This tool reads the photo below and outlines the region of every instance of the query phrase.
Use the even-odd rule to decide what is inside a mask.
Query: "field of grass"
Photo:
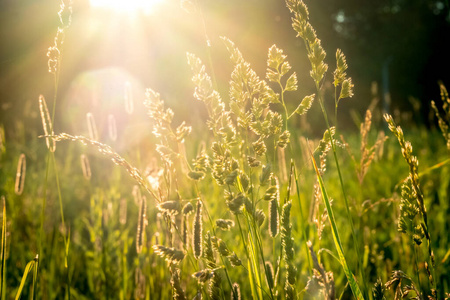
[[[227,94],[218,94],[207,59],[188,52],[186,61],[192,72],[192,92],[208,115],[198,128],[177,120],[158,92],[147,88],[144,103],[137,103],[125,90],[123,114],[135,115],[137,110],[145,110],[150,121],[147,134],[140,143],[116,149],[114,145],[126,145],[128,136],[117,135],[115,116],[108,117],[108,125],[97,130],[94,116],[86,110],[89,135],[78,132],[61,133],[53,122],[58,101],[57,93],[64,35],[70,24],[70,18],[61,18],[60,30],[49,52],[49,72],[55,79],[54,98],[37,97],[33,106],[42,120],[42,127],[29,127],[25,120],[17,119],[15,124],[0,124],[0,194],[3,201],[0,299],[216,299],[448,299],[450,290],[450,137],[448,132],[450,99],[441,83],[441,99],[432,104],[438,112],[439,127],[430,129],[420,126],[403,125],[400,113],[393,118],[368,99],[368,111],[361,119],[360,131],[342,130],[336,122],[340,101],[352,101],[353,83],[346,73],[348,59],[340,50],[326,55],[309,19],[308,7],[300,0],[285,0],[292,17],[293,26],[311,64],[309,72],[316,89],[314,94],[302,95],[286,54],[275,45],[268,50],[266,74],[257,74],[233,42],[223,36],[223,47],[228,50],[232,70]],[[325,129],[321,139],[307,136],[301,127],[310,108],[317,106]],[[325,74],[333,78],[334,98],[323,92],[322,85]],[[68,7],[62,7],[62,16],[67,16]],[[291,95],[300,100],[290,104]]]

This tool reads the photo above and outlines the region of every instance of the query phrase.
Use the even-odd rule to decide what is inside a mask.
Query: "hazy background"
[[[130,15],[91,9],[88,0],[74,0],[72,26],[67,30],[57,105],[56,132],[67,131],[77,134],[85,134],[85,114],[92,110],[100,129],[104,127],[107,114],[114,113],[120,125],[134,121],[137,130],[146,130],[145,113],[142,104],[145,88],[150,87],[159,92],[169,105],[174,108],[178,120],[186,119],[194,124],[204,114],[203,107],[192,98],[193,86],[190,80],[191,75],[186,62],[186,52],[196,53],[207,65],[208,71],[215,79],[223,97],[227,96],[228,81],[232,69],[224,46],[219,37],[226,36],[233,40],[261,77],[265,76],[267,49],[274,43],[285,51],[299,78],[299,92],[288,95],[291,108],[295,107],[303,96],[314,92],[304,45],[292,29],[289,13],[282,0],[199,0],[202,10],[189,13],[182,9],[179,1],[167,0],[156,7],[151,15],[138,14]],[[383,93],[390,92],[391,104],[384,107],[392,112],[398,108],[404,112],[413,111],[413,102],[417,112],[405,115],[411,122],[429,124],[429,101],[439,99],[438,79],[450,86],[450,56],[448,44],[450,39],[450,22],[448,0],[401,0],[379,1],[357,0],[325,1],[304,1],[309,7],[311,21],[327,53],[328,72],[324,82],[325,90],[330,86],[334,69],[336,48],[341,48],[346,55],[349,68],[348,72],[355,85],[355,95],[353,99],[343,101],[340,106],[341,126],[357,129],[350,115],[350,109],[354,110],[351,116],[361,115],[371,101],[371,87],[376,81],[380,97],[379,106],[383,105]],[[14,136],[17,130],[15,121],[20,119],[28,126],[40,126],[38,96],[43,93],[51,108],[53,101],[53,76],[47,72],[47,49],[52,43],[58,24],[59,0],[0,0],[0,123],[4,125],[7,136]],[[123,113],[124,84],[127,80],[132,83],[136,114],[131,118]],[[319,129],[315,130],[315,122],[323,123],[315,108],[309,115],[312,133],[320,133]],[[329,107],[333,106],[333,98],[328,98]],[[208,59],[208,52],[211,56],[211,65]],[[208,51],[207,39],[211,46]]]

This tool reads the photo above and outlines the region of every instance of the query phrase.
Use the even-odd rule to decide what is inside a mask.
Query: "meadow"
[[[85,110],[88,132],[61,132],[54,121],[59,98],[58,87],[65,35],[70,34],[71,8],[69,2],[62,2],[59,29],[47,53],[49,74],[55,81],[54,95],[37,95],[29,114],[38,114],[43,126],[31,127],[19,118],[13,124],[0,124],[0,193],[3,204],[2,223],[0,299],[355,299],[450,299],[450,131],[450,99],[443,82],[438,84],[442,99],[426,100],[435,113],[436,126],[411,125],[400,111],[390,116],[382,110],[377,89],[373,89],[365,114],[353,113],[359,130],[341,129],[338,116],[340,103],[352,101],[354,85],[347,73],[352,61],[339,48],[333,53],[326,53],[310,19],[307,5],[302,0],[286,0],[286,9],[291,13],[293,29],[309,62],[308,74],[316,90],[313,94],[303,94],[287,55],[275,45],[260,51],[268,54],[265,74],[257,74],[238,45],[226,37],[221,37],[231,71],[226,93],[219,93],[210,59],[188,52],[185,60],[191,71],[192,95],[205,111],[204,119],[181,121],[159,91],[147,87],[144,102],[138,104],[125,83],[122,114],[132,116],[144,109],[149,121],[145,140],[130,147],[114,147],[128,143],[124,128],[117,128],[121,116],[110,114],[101,127],[91,112]],[[324,129],[320,138],[306,135],[307,115],[315,108]],[[324,93],[325,76],[332,79],[332,93]]]

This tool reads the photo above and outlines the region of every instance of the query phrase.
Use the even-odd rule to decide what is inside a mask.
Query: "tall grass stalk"
[[[273,292],[269,285],[270,279],[265,267],[266,263],[263,250],[262,239],[260,229],[256,222],[255,215],[255,204],[253,196],[252,198],[252,207],[253,211],[246,211],[244,214],[246,218],[248,229],[248,238],[250,251],[246,253],[251,255],[248,257],[252,262],[252,269],[255,274],[258,290],[258,294],[262,299],[262,292],[274,299]],[[262,277],[260,267],[260,261],[259,257],[261,257],[262,263],[264,267],[264,275],[266,279],[267,286],[269,287],[269,293],[263,289],[262,284]],[[242,238],[245,245],[246,238]],[[277,204],[279,199],[275,199],[271,201],[277,201]],[[276,194],[279,195],[279,190]],[[238,180],[239,184],[241,182]],[[242,188],[239,189],[242,191]]]
[[[271,280],[266,268],[266,262],[264,254],[260,226],[257,225],[255,216],[256,212],[256,205],[253,193],[252,194],[252,211],[248,211],[247,208],[245,215],[248,227],[248,239],[252,250],[254,250],[256,246],[260,252],[249,256],[253,252],[246,250],[247,258],[252,260],[253,264],[251,270],[257,274],[252,274],[256,280],[259,293],[258,296],[262,297],[262,292],[274,299],[273,291],[269,283]],[[261,256],[262,264],[264,267],[264,274],[269,291],[269,293],[264,289],[262,287],[262,280],[260,266],[259,256]],[[277,199],[270,200],[269,207],[269,217],[271,208],[274,202],[275,206],[279,206],[279,188],[277,183]],[[243,192],[241,181],[238,179],[239,190]],[[243,236],[241,227],[239,222],[242,239],[245,245],[246,240]],[[246,144],[248,145],[248,133],[245,133]],[[250,181],[252,186],[252,173],[250,169]],[[277,207],[274,210],[278,218],[278,214]],[[277,232],[278,230],[278,219],[276,221]],[[275,247],[273,247],[273,252],[275,257]],[[259,189],[256,194],[257,196],[259,193]],[[235,216],[239,221],[238,215]],[[272,240],[275,241],[274,235]],[[271,231],[269,226],[269,231]],[[275,160],[275,153],[274,158]]]
[[[356,236],[348,202],[348,199],[342,176],[336,149],[336,143],[332,133],[326,110],[324,106],[324,102],[323,95],[321,91],[321,82],[328,68],[324,61],[326,54],[321,45],[321,41],[317,37],[315,31],[309,22],[309,12],[302,0],[286,0],[287,6],[294,15],[292,25],[294,29],[303,40],[305,45],[306,51],[312,67],[311,76],[314,82],[317,93],[320,106],[331,140],[331,145],[335,163],[338,173],[339,180],[344,200],[347,214],[347,219],[350,224],[351,231],[361,277],[364,287],[363,291],[366,298],[368,297],[365,277],[363,268],[362,259],[360,253],[358,240]],[[351,78],[347,78],[345,71],[347,68],[345,58],[339,48],[336,55],[337,61],[337,68],[334,74],[334,83],[335,87],[341,84],[341,89],[339,98],[335,98],[335,112],[337,115],[337,106],[340,99],[353,96]]]
[[[246,256],[248,260],[248,274],[251,286],[252,294],[254,298],[258,297],[262,297],[261,277],[260,273],[259,262],[255,262],[255,257],[252,251],[254,248],[253,240],[253,236],[251,233],[252,228],[250,225],[251,220],[248,214],[251,212],[247,212],[244,216],[247,224],[248,233],[247,234],[247,238],[245,238],[238,214],[234,214],[237,221]],[[239,185],[242,192],[242,185],[240,180],[238,180]],[[252,184],[252,177],[250,172],[250,184]],[[252,205],[254,208],[254,200],[252,197]],[[271,293],[272,299],[273,297],[272,290],[269,288]],[[246,140],[248,140],[248,136],[246,134]],[[265,272],[266,276],[267,278],[267,272]],[[249,243],[245,242],[249,240]]]
[[[62,0],[60,4],[59,18],[61,23],[57,30],[53,45],[48,48],[47,56],[49,59],[48,61],[49,73],[53,74],[54,80],[54,90],[52,111],[50,121],[47,115],[45,113],[42,117],[43,117],[44,132],[46,132],[46,122],[52,135],[53,135],[54,130],[53,126],[55,118],[59,82],[61,71],[61,65],[63,50],[65,32],[69,27],[71,22],[72,8],[72,3],[71,0],[67,4]],[[65,225],[63,206],[57,164],[54,152],[56,148],[55,147],[54,141],[52,141],[52,147],[48,147],[49,151],[46,163],[46,173],[44,187],[44,191],[41,215],[41,223],[39,241],[39,251],[42,251],[43,229],[45,219],[46,197],[50,158],[51,157],[55,174],[62,224],[64,231],[63,235],[64,243],[64,250],[65,260],[64,264],[67,271],[67,282],[68,286],[67,291],[68,299],[70,300],[71,296],[70,287],[69,262],[69,242],[67,236],[67,229]],[[38,263],[35,267],[38,268]]]
[[[312,275],[312,267],[311,258],[308,249],[307,243],[306,226],[305,227],[306,221],[304,217],[301,201],[299,184],[298,179],[297,169],[293,160],[291,158],[291,169],[289,179],[290,177],[289,185],[291,184],[292,180],[295,180],[295,183],[297,198],[299,206],[300,215],[301,221],[300,221],[303,240],[303,244],[305,248],[305,252],[307,256],[308,265],[308,269],[309,275]],[[291,191],[291,187],[289,187],[289,191]],[[294,178],[291,178],[293,174]]]
[[[413,149],[411,142],[405,140],[402,128],[395,123],[391,115],[385,113],[384,118],[387,123],[388,123],[389,129],[397,138],[400,146],[402,154],[409,167],[409,172],[407,180],[402,186],[402,204],[400,207],[401,213],[399,221],[399,231],[406,233],[405,227],[408,221],[413,222],[416,215],[419,214],[421,218],[418,227],[421,230],[416,230],[412,231],[412,239],[415,244],[419,245],[422,243],[422,239],[425,238],[427,242],[428,258],[428,262],[425,262],[425,268],[427,272],[432,294],[431,298],[436,299],[437,297],[437,292],[435,258],[434,252],[432,249],[432,244],[429,227],[427,209],[425,205],[424,195],[423,195],[419,180],[419,174],[418,170],[419,164],[418,158],[412,153]],[[411,207],[415,208],[414,213],[410,213]],[[409,202],[409,206],[403,202]]]
[[[330,126],[325,108],[323,104],[323,100],[320,95],[318,82],[316,82],[316,88],[318,91],[319,97],[319,101],[329,134],[331,138],[331,143],[333,155],[337,170],[342,193],[344,199],[347,216],[347,221],[348,219],[350,225],[353,242],[354,248],[355,249],[358,263],[358,268],[361,276],[361,280],[363,284],[364,289],[363,290],[365,297],[368,298],[368,291],[363,268],[362,258],[360,253],[358,240],[354,228],[353,219],[351,215],[349,206],[348,199],[341,172],[341,170],[337,156],[336,145],[335,140],[331,132],[331,126]]]
[[[322,195],[328,213],[328,217],[331,226],[333,237],[334,242],[339,256],[339,260],[349,283],[352,291],[355,297],[359,300],[363,300],[364,297],[351,271],[348,266],[345,258],[341,241],[334,216],[334,215],[323,181],[318,169],[314,158],[311,153],[312,162],[314,166],[319,183]]]
[[[261,256],[261,259],[264,267],[266,264],[266,261],[264,257],[262,241],[260,230],[256,223],[254,216],[252,219],[248,218],[248,222],[251,222],[249,232],[252,232],[251,238],[250,240],[251,244],[251,248],[255,253],[251,256],[256,258],[254,265],[256,272],[257,270],[258,278],[259,290],[263,292],[268,295],[267,291],[263,290],[261,282],[262,282],[261,276],[259,256]],[[267,285],[269,286],[270,298],[275,299],[273,294],[272,289],[270,289],[269,283],[270,279],[268,278],[269,274],[266,271],[265,266],[264,269],[264,273],[266,280]],[[256,245],[254,244],[256,239]],[[258,252],[259,249],[259,254]]]
[[[251,266],[250,270],[254,270],[252,271],[255,272],[254,276],[251,280],[256,280],[255,284],[258,288],[253,296],[253,297],[257,296],[257,299],[263,299],[263,295],[262,294],[263,290],[261,286],[262,279],[259,264],[259,255],[256,248],[257,246],[254,241],[255,237],[255,233],[250,224],[249,225],[250,220],[247,220],[249,228],[248,238],[249,254],[250,255],[249,260],[249,265]]]

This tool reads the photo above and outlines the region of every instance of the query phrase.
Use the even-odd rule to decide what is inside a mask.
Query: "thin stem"
[[[256,237],[257,247],[259,248],[261,257],[263,262],[264,270],[265,277],[267,282],[269,282],[268,275],[265,268],[266,263],[262,247],[261,237],[259,227],[256,226],[256,222],[254,217],[253,215],[252,222],[253,230],[255,231]],[[269,285],[269,288],[271,299],[274,299],[274,296],[272,290]]]
[[[249,254],[248,247],[247,249],[247,244],[245,243],[245,239],[243,233],[243,232],[240,221],[238,215],[235,215],[239,228],[242,240],[243,240],[244,248],[248,259],[250,259]]]
[[[417,277],[417,281],[419,286],[419,289],[421,289],[421,285],[419,272],[418,261],[418,256],[415,243],[414,242],[412,243],[414,255],[414,265],[416,270],[415,271]],[[412,223],[411,226],[412,228]]]
[[[297,169],[294,162],[292,160],[292,164],[294,175],[296,185],[296,189],[297,197],[299,205],[301,221],[301,225],[303,241],[308,261],[308,266],[309,266],[308,270],[310,277],[312,274],[312,267],[310,254],[308,250],[306,233],[305,222],[301,201],[299,187],[297,171]]]
[[[242,228],[238,215],[235,215],[239,228],[240,233],[242,241],[243,241],[245,251],[247,258],[249,261],[251,260],[249,251],[247,247],[247,245],[245,241],[246,240],[244,236]],[[254,272],[252,270],[251,275],[254,279],[253,279],[256,283],[256,280]],[[253,265],[251,264],[250,265],[253,269]]]
[[[334,94],[335,104],[334,116],[335,124],[339,123],[337,121],[337,111],[339,99],[337,97],[337,86],[335,86]]]
[[[66,235],[65,231],[66,229],[65,224],[64,213],[63,209],[62,196],[60,186],[58,171],[55,156],[53,152],[52,154],[52,160],[54,168],[58,196],[60,208],[60,212],[63,230],[64,230],[64,242],[66,247],[67,245]],[[66,266],[67,268],[67,263]]]
[[[53,163],[54,169],[57,188],[60,210],[63,232],[64,246],[65,266],[68,272],[69,272],[69,247],[66,230],[68,230],[65,225],[64,213],[63,208],[62,197],[60,185],[58,172],[56,160],[54,153],[55,152],[51,152],[51,155]],[[68,294],[68,299],[70,300],[71,296],[70,287],[71,283],[70,279],[69,274],[70,273],[67,273]]]
[[[47,155],[46,166],[46,170],[43,191],[43,198],[42,203],[41,218],[40,222],[41,222],[40,226],[39,241],[38,252],[42,261],[42,251],[43,253],[42,246],[42,242],[44,231],[44,224],[45,216],[47,189],[48,182],[49,168],[49,162],[51,156],[49,152]]]
[[[257,262],[259,265],[259,259],[256,258],[257,253],[255,252],[254,235],[253,231],[250,225],[249,217],[247,215],[246,221],[247,219],[247,224],[249,231],[248,233],[250,240],[251,254],[253,258],[254,267],[258,281],[261,282],[261,274],[259,266],[258,267]],[[260,288],[261,291],[264,289]]]
[[[200,13],[200,18],[202,25],[203,32],[205,40],[207,46],[206,51],[208,59],[208,62],[210,66],[211,70],[212,81],[213,83],[214,89],[217,89],[217,83],[215,75],[214,69],[211,52],[211,43],[207,33],[206,21],[205,20],[202,9],[197,0],[196,3]]]
[[[281,102],[285,112],[285,130],[288,130],[288,120],[290,116],[289,117],[288,112],[284,99],[284,93],[285,91],[280,81],[278,81],[279,87],[280,85],[281,93]]]
[[[330,138],[330,142],[332,147],[334,159],[338,173],[340,183],[345,203],[346,210],[347,214],[347,218],[350,224],[353,241],[354,247],[356,251],[358,264],[361,277],[364,287],[364,294],[367,298],[367,288],[364,273],[362,269],[362,263],[357,240],[354,228],[354,226],[349,207],[348,200],[345,189],[343,180],[337,155],[336,147],[334,138],[332,137],[331,128],[325,108],[323,103],[323,99],[320,90],[319,84],[316,80],[315,84],[318,95],[320,105],[325,121]]]
[[[260,254],[262,258],[264,268],[264,272],[267,283],[269,283],[268,272],[267,274],[266,267],[266,263],[263,252],[261,239],[260,232],[257,232],[257,239],[258,247],[260,250]],[[271,299],[275,299],[273,294],[272,290],[268,284]],[[267,292],[266,293],[267,295]]]

